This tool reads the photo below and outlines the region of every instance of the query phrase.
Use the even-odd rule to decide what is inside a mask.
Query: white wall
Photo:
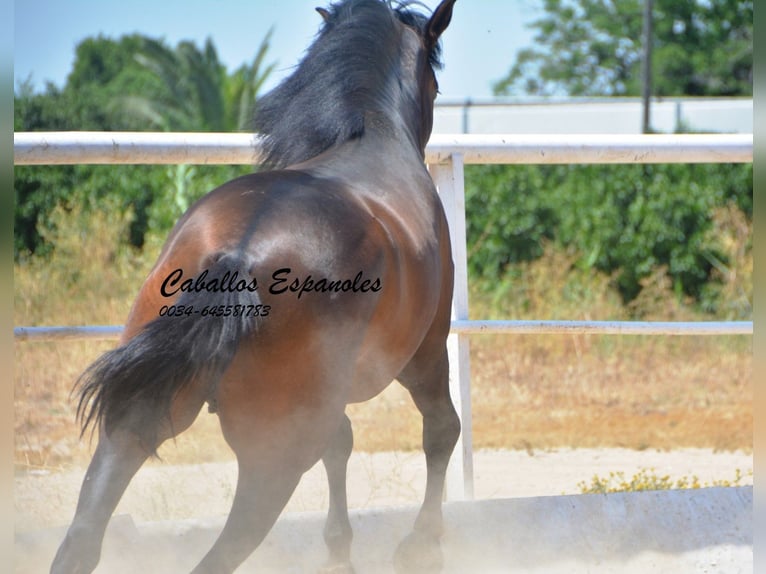
[[[639,99],[616,99],[609,99],[544,102],[483,102],[467,105],[461,102],[436,105],[434,121],[434,133],[450,134],[459,133],[489,134],[508,133],[530,134],[535,133],[594,133],[633,134],[641,132],[642,105]],[[753,99],[675,99],[662,101],[653,101],[651,109],[651,125],[656,132],[673,133],[680,122],[684,131],[730,133],[753,133]]]

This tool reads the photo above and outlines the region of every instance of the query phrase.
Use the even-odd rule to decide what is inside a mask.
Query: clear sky
[[[207,36],[212,38],[222,62],[231,70],[252,59],[261,40],[273,25],[274,31],[268,61],[277,61],[277,70],[267,88],[286,75],[299,59],[319,28],[321,19],[313,7],[327,5],[330,0],[16,0],[14,4],[14,78],[16,83],[31,76],[36,89],[42,89],[46,80],[62,87],[72,66],[76,45],[85,38],[101,35],[113,38],[132,33],[165,39],[172,47],[182,40],[193,39],[200,47]],[[540,0],[458,0],[455,6],[452,23],[443,38],[445,69],[438,75],[442,100],[482,99],[491,97],[491,83],[505,76],[518,50],[531,45],[533,33],[526,25],[542,14]],[[429,9],[435,8],[440,0],[422,0]]]

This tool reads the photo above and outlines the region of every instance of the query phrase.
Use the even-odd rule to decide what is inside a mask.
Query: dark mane
[[[333,146],[364,135],[364,113],[373,110],[387,112],[392,107],[390,81],[395,80],[399,64],[397,21],[414,28],[422,35],[429,19],[410,8],[418,2],[404,2],[392,6],[387,0],[342,0],[329,7],[323,27],[294,72],[279,85],[257,102],[254,127],[264,138],[265,164],[271,167],[282,167],[310,159]],[[440,67],[438,44],[427,57],[433,67]]]

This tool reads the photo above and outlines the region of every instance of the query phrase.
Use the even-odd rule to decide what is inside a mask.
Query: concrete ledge
[[[442,544],[446,573],[555,572],[565,573],[622,572],[753,572],[752,487],[743,487],[511,499],[498,499],[445,504],[445,532]],[[128,515],[114,517],[108,529],[99,572],[112,574],[188,572],[216,539],[225,518],[134,524]],[[327,557],[321,534],[325,513],[285,514],[261,546],[238,572],[300,573],[317,571]],[[409,532],[418,508],[406,507],[351,512],[355,536],[351,555],[358,574],[392,572],[391,558],[398,542]],[[46,572],[63,534],[64,528],[16,534],[16,574]]]

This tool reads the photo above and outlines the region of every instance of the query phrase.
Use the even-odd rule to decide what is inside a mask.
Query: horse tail
[[[157,316],[124,345],[105,353],[82,374],[76,385],[79,397],[77,416],[84,434],[90,424],[100,427],[107,435],[116,428],[124,428],[138,435],[143,445],[155,455],[162,424],[172,424],[170,413],[171,405],[177,393],[194,381],[204,386],[209,401],[213,401],[219,380],[232,361],[242,339],[256,331],[261,301],[244,257],[225,254],[218,257],[202,279],[219,279],[213,294],[204,289],[184,291],[174,305],[176,312],[183,306],[183,314]],[[224,317],[227,308],[232,312]]]

